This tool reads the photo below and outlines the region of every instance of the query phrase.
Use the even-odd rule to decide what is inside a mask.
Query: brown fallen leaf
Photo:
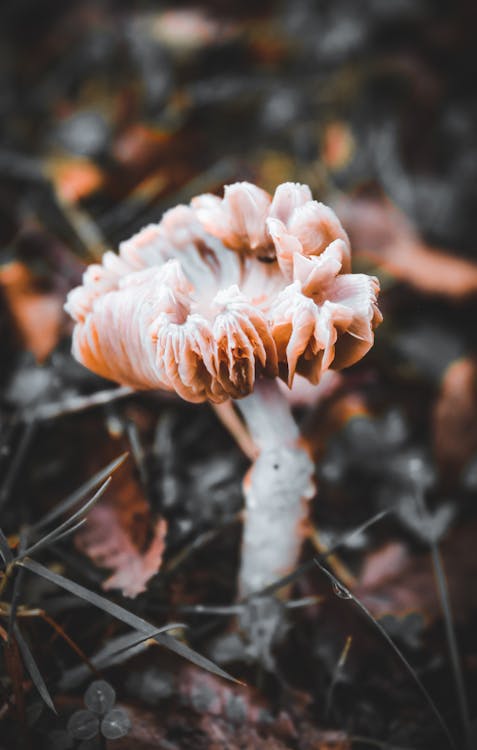
[[[116,165],[117,172],[105,182],[105,191],[116,201],[131,200],[144,205],[150,205],[172,191],[178,190],[195,175],[196,170],[192,156],[197,145],[195,136],[182,130],[172,132],[158,128],[151,128],[139,123],[134,123],[129,125],[118,134],[111,147],[111,153]]]
[[[335,120],[330,122],[325,126],[323,134],[323,149],[322,158],[327,167],[331,170],[339,170],[344,168],[351,160],[356,150],[356,144],[351,129],[347,123],[339,120]]]
[[[400,572],[406,568],[409,562],[409,553],[406,546],[402,543],[397,541],[388,543],[367,556],[360,578],[360,585],[365,590],[372,590],[395,578]]]
[[[23,347],[33,353],[38,362],[44,361],[55,347],[58,342],[66,316],[63,311],[64,299],[53,289],[44,289],[38,283],[34,275],[27,265],[19,261],[14,261],[0,268],[0,284],[12,319]]]
[[[441,618],[441,610],[436,585],[435,576],[430,554],[411,555],[405,544],[392,541],[368,555],[361,572],[360,581],[354,592],[365,604],[376,618],[389,614],[400,617],[410,612],[419,612],[429,624]],[[475,541],[477,527],[475,522],[455,528],[440,545],[454,619],[460,623],[465,622],[469,615],[477,606],[477,594],[474,587],[467,585],[477,574],[477,552]]]
[[[458,474],[467,463],[477,452],[477,362],[471,357],[459,359],[449,366],[444,374],[437,399],[434,405],[432,418],[433,424],[434,451],[437,459],[443,470],[450,474]]]
[[[400,618],[411,612],[419,612],[429,625],[440,617],[440,608],[430,558],[425,556],[411,557],[404,545],[396,542],[385,545],[369,555],[363,568],[361,581],[354,592],[375,617],[379,618],[390,615]]]
[[[337,212],[350,235],[355,256],[374,264],[400,281],[407,283],[424,293],[444,296],[458,300],[466,298],[477,292],[477,265],[468,260],[454,256],[423,242],[407,217],[387,199],[358,198],[343,199],[336,208]]]
[[[351,419],[370,415],[370,410],[363,396],[358,391],[345,392],[341,393],[338,388],[335,392],[331,392],[330,396],[318,401],[316,406],[302,427],[303,434],[309,450],[313,456],[314,460],[318,461],[322,457],[331,437],[342,429]]]
[[[113,154],[118,163],[127,167],[134,163],[135,169],[148,166],[152,160],[156,160],[159,154],[170,147],[174,136],[167,132],[150,128],[138,123],[131,125],[119,135],[113,145]]]
[[[167,532],[167,521],[162,518],[152,521],[149,506],[145,498],[140,484],[134,476],[132,462],[126,462],[123,468],[115,475],[108,495],[109,499],[99,503],[89,514],[85,526],[75,535],[75,546],[98,566],[111,569],[112,573],[102,584],[103,590],[120,589],[124,596],[133,597],[144,591],[148,582],[160,569],[165,548],[165,539]]]
[[[98,166],[86,158],[74,157],[54,157],[45,164],[45,172],[52,181],[60,200],[73,204],[91,195],[101,188],[104,180],[103,175]]]
[[[133,598],[144,591],[148,582],[160,569],[165,547],[165,538],[167,531],[167,522],[160,518],[154,525],[152,540],[146,550],[142,551],[137,548],[120,522],[114,507],[110,502],[94,508],[89,515],[84,530],[78,533],[75,541],[78,549],[86,555],[98,566],[108,568],[115,572],[102,583],[103,590],[120,589],[124,596]]]

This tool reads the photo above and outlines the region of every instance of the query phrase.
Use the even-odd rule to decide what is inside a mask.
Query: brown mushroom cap
[[[274,197],[249,182],[226,186],[223,200],[211,195],[198,196],[189,206],[179,206],[167,212],[159,224],[148,226],[120,246],[119,256],[107,251],[101,264],[92,264],[84,274],[83,285],[69,293],[66,308],[76,322],[73,338],[73,354],[84,366],[105,377],[136,388],[175,390],[183,399],[196,402],[206,400],[217,402],[249,395],[258,376],[280,377],[291,386],[296,371],[315,384],[328,368],[340,368],[357,362],[373,344],[373,329],[382,319],[375,302],[380,287],[376,278],[350,272],[350,249],[347,235],[331,209],[311,199],[309,187],[287,182],[276,189]]]

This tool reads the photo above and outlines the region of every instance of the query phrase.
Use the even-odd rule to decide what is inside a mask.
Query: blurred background
[[[334,379],[324,397],[296,393],[297,414],[317,463],[318,499],[312,507],[313,532],[307,553],[324,549],[375,514],[392,509],[392,517],[357,536],[343,553],[346,579],[419,670],[458,738],[465,732],[465,703],[472,697],[471,716],[476,716],[477,530],[475,495],[477,488],[477,104],[476,3],[469,0],[295,0],[289,2],[221,0],[206,3],[64,0],[4,0],[0,7],[0,419],[2,437],[0,518],[11,534],[125,447],[133,450],[135,463],[110,505],[117,523],[137,551],[146,545],[152,518],[164,518],[168,527],[166,561],[183,552],[198,535],[216,529],[241,508],[240,481],[247,464],[206,408],[139,396],[91,410],[67,402],[113,387],[74,364],[69,354],[71,325],[62,309],[66,292],[80,281],[84,267],[174,205],[237,180],[250,180],[271,191],[282,181],[308,182],[316,198],[333,206],[351,236],[355,269],[379,276],[384,323],[377,331],[375,347],[362,363]],[[404,747],[447,747],[407,678],[368,631],[334,680],[344,642],[358,625],[336,613],[337,603],[297,616],[292,637],[261,694],[269,712],[281,705],[277,695],[294,685],[295,735],[282,727],[263,748],[350,748],[353,733]],[[240,532],[219,534],[199,559],[198,571],[186,567],[179,578],[156,584],[156,596],[168,603],[232,602]],[[429,547],[440,543],[463,667],[465,696],[456,689]],[[134,706],[144,708],[157,685],[139,664],[124,691]],[[61,564],[77,566],[81,554],[91,558],[91,579],[98,585],[97,558],[84,539]],[[54,681],[69,664],[46,649],[42,657]],[[88,654],[97,649],[106,627],[100,622],[83,644]],[[316,595],[323,583],[300,581],[297,595]],[[202,621],[190,637],[202,650],[206,649]],[[143,594],[137,599],[146,610],[155,600]],[[240,747],[263,747],[250,735]],[[332,680],[337,683],[331,708],[327,703]],[[213,747],[179,743],[155,747]]]

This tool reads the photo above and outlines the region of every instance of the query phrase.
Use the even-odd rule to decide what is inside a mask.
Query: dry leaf
[[[367,557],[361,574],[360,583],[355,593],[366,605],[376,618],[389,614],[401,617],[410,611],[419,612],[430,623],[441,617],[441,609],[437,592],[435,576],[430,554],[411,555],[405,545],[399,542],[391,542],[373,552]],[[475,543],[476,526],[475,521],[454,529],[440,545],[454,618],[460,623],[464,622],[477,605],[476,587],[469,586],[468,582],[474,580],[477,573],[477,551]]]
[[[342,121],[332,121],[325,127],[323,135],[323,159],[327,167],[331,170],[339,170],[344,168],[349,164],[355,153],[356,145],[352,132],[348,124]]]
[[[350,235],[355,257],[359,256],[377,265],[397,279],[407,283],[424,293],[446,296],[455,299],[463,299],[477,292],[477,265],[468,260],[451,255],[428,245],[420,239],[416,231],[405,215],[389,201],[364,198],[355,198],[341,201],[337,211]]]
[[[86,524],[75,537],[75,543],[78,549],[86,555],[97,565],[111,570],[113,574],[102,583],[103,590],[120,589],[124,596],[133,597],[144,591],[149,580],[157,573],[160,568],[165,547],[165,539],[167,532],[167,522],[161,518],[152,525],[150,510],[139,483],[134,476],[132,462],[127,462],[120,472],[114,476],[109,495],[111,499],[100,503],[89,513]]]
[[[162,153],[170,147],[174,136],[167,132],[153,129],[141,124],[133,124],[119,135],[116,140],[113,147],[113,154],[118,163],[126,167],[134,164],[135,169],[147,166],[153,161],[157,159],[158,155]]]
[[[308,420],[303,431],[309,450],[316,461],[321,459],[332,436],[342,430],[349,421],[356,417],[368,417],[370,413],[369,408],[363,396],[356,391],[340,393],[338,389],[336,392],[331,393],[329,399],[318,402],[318,412],[315,418]]]
[[[155,524],[153,537],[147,549],[143,553],[135,546],[127,532],[122,526],[113,505],[107,502],[94,508],[89,515],[86,526],[76,537],[76,546],[98,566],[108,568],[115,572],[102,584],[103,590],[120,589],[124,596],[133,598],[144,591],[149,580],[157,573],[160,568],[165,547],[165,538],[167,531],[167,522],[161,518]]]
[[[452,363],[447,369],[443,377],[438,397],[433,409],[434,443],[435,454],[441,466],[450,472],[459,472],[477,452],[477,362],[470,358],[464,358]]]
[[[42,289],[38,284],[33,274],[26,264],[19,261],[14,261],[0,268],[0,284],[7,302],[8,307],[24,348],[32,352],[37,360],[41,362],[45,360],[58,343],[63,323],[65,319],[63,308],[64,299],[55,291]]]
[[[76,203],[82,199],[87,197],[99,190],[103,183],[103,175],[100,169],[92,162],[84,158],[67,157],[51,159],[46,165],[46,170],[47,174],[52,180],[59,198],[68,203]]]

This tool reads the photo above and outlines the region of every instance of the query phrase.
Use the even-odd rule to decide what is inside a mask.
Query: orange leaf
[[[477,265],[467,260],[450,254],[428,245],[422,241],[405,215],[388,201],[374,199],[356,198],[349,200],[343,200],[338,208],[338,212],[350,234],[356,257],[360,256],[364,259],[378,265],[385,272],[425,293],[445,296],[455,299],[463,299],[477,292]]]
[[[41,289],[37,284],[34,276],[27,266],[19,261],[14,261],[0,268],[0,284],[12,317],[24,347],[33,353],[36,359],[42,363],[55,347],[58,341],[64,319],[63,306],[64,301],[62,297],[53,291]]]
[[[145,551],[140,551],[120,522],[117,511],[110,502],[95,507],[89,515],[86,526],[77,536],[75,541],[78,548],[92,560],[96,565],[111,569],[114,573],[102,583],[103,590],[120,589],[124,596],[133,598],[144,591],[148,582],[160,569],[165,546],[165,538],[167,531],[167,522],[163,519],[159,519],[154,526],[154,532],[151,542]]]

